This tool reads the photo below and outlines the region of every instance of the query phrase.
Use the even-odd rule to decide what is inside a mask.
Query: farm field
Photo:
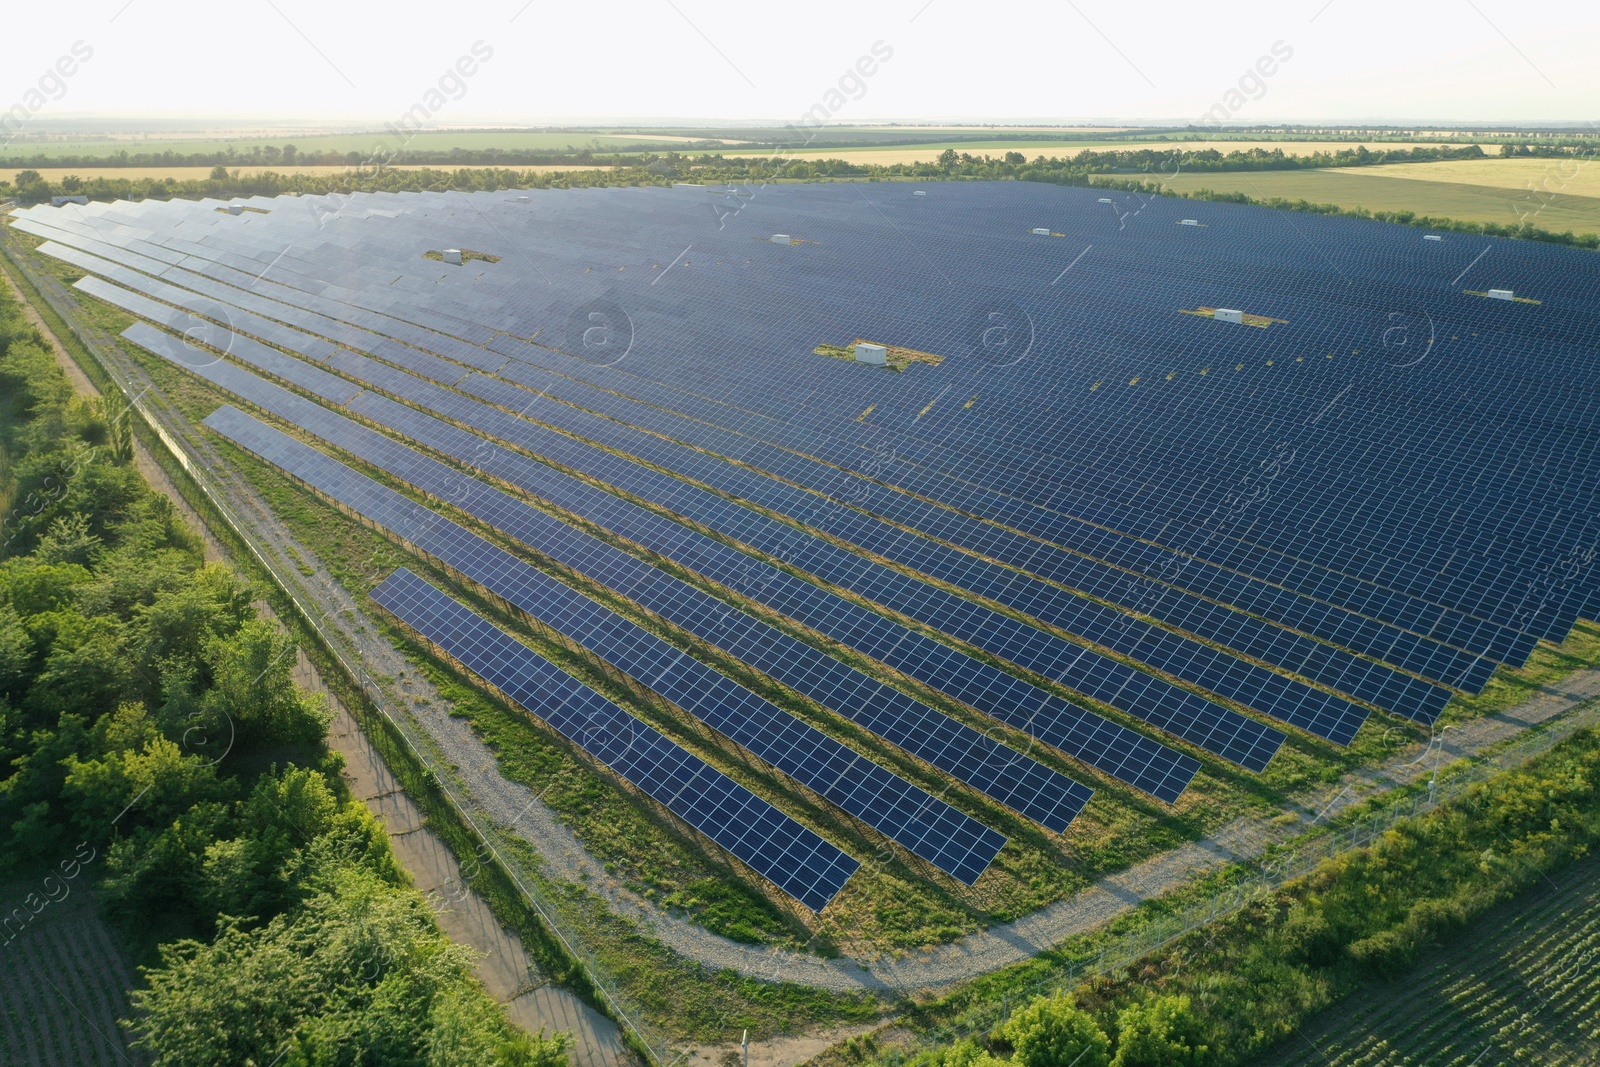
[[[1418,165],[1408,164],[1393,164],[1353,169],[1351,173],[1367,177],[1396,178],[1521,190],[1537,189],[1549,195],[1600,197],[1600,165],[1593,160],[1528,158],[1495,158],[1479,160],[1452,160]]]
[[[136,980],[132,963],[96,912],[93,900],[79,882],[61,902],[47,905],[0,953],[0,1062],[10,1067],[75,1067],[90,1064],[144,1064],[144,1055],[129,1046],[118,1021],[131,1013],[127,992]],[[0,885],[0,899],[14,905],[40,889],[36,879]]]
[[[1518,172],[1507,172],[1502,185],[1469,184],[1452,175],[1436,179],[1430,176],[1434,167],[1452,167],[1453,163],[1421,163],[1382,168],[1386,171],[1406,170],[1405,177],[1373,173],[1365,168],[1351,168],[1266,172],[1184,173],[1162,180],[1166,189],[1184,194],[1206,188],[1221,192],[1239,192],[1258,199],[1277,198],[1335,204],[1346,209],[1362,208],[1375,211],[1406,211],[1464,221],[1516,225],[1525,218],[1542,229],[1580,233],[1600,232],[1600,196],[1562,195],[1555,199],[1528,190]]]
[[[1314,1019],[1288,1047],[1257,1061],[1257,1067],[1399,1067],[1405,1063],[1441,1067],[1528,1062],[1556,1067],[1600,1062],[1600,969],[1595,966],[1600,943],[1600,856],[1582,861],[1452,937],[1451,942],[1398,981],[1380,986]]]

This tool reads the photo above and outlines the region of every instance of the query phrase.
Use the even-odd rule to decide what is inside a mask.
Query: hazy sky
[[[1085,0],[903,0],[790,4],[744,0],[634,0],[568,3],[540,0],[359,4],[343,0],[234,0],[225,4],[156,0],[88,0],[76,5],[7,4],[0,110],[21,102],[36,122],[88,112],[183,111],[397,117],[435,88],[432,123],[662,117],[794,120],[821,101],[835,123],[895,119],[1195,119],[1222,102],[1233,121],[1321,120],[1600,121],[1600,3],[1494,0],[1248,0],[1219,4]],[[446,73],[476,44],[491,55],[468,78]],[[79,42],[93,53],[66,77],[47,72]],[[869,78],[845,73],[876,45],[881,56]],[[1269,77],[1246,74],[1277,46]]]

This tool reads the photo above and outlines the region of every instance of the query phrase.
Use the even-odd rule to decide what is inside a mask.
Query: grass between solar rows
[[[1337,777],[1342,770],[1382,757],[1412,734],[1392,724],[1367,728],[1349,753],[1314,744],[1301,753],[1288,748],[1264,779],[1228,774],[1212,761],[1176,814],[1099,782],[1100,796],[1062,843],[1029,844],[1028,838],[1048,838],[1009,814],[977,801],[973,813],[1014,836],[1001,862],[975,893],[937,876],[903,869],[879,881],[863,878],[810,932],[786,900],[769,898],[765,886],[708,857],[699,843],[543,735],[520,714],[460,683],[435,661],[428,668],[475,726],[495,744],[507,774],[541,788],[554,779],[559,787],[546,796],[596,855],[614,867],[620,880],[712,929],[744,939],[831,949],[830,938],[854,951],[934,944],[1069,895],[1089,879],[1199,836],[1235,815],[1289,805],[1289,789]],[[455,584],[348,519],[328,522],[329,509],[267,465],[236,452],[241,469],[276,502],[296,533],[354,592],[364,592],[381,573],[362,583],[361,562],[378,558],[388,566],[403,561],[445,585]],[[705,977],[606,911],[596,894],[570,894],[587,927],[604,929],[618,972],[635,975],[640,993],[686,1033],[704,1025],[708,1002],[687,1008]],[[1600,630],[1585,626],[1563,650],[1541,648],[1527,672],[1502,672],[1491,691],[1451,709],[1456,722],[1498,710],[1575,668],[1600,660]],[[171,395],[195,419],[210,413],[223,397],[162,361],[141,358]],[[793,789],[726,745],[709,744],[703,735],[697,743],[719,766],[735,766],[748,783],[792,807]],[[801,995],[782,1010],[787,1021],[861,1016],[861,1003],[816,1003]],[[82,297],[88,318],[115,333],[132,320],[116,309]],[[723,1005],[752,1000],[750,992],[735,981],[707,996]],[[555,641],[540,650],[571,662],[584,657]],[[838,818],[812,800],[811,815],[831,831]],[[927,769],[904,760],[895,770],[926,780]],[[423,663],[430,657],[402,634],[392,634]],[[600,671],[596,681],[617,687],[626,700],[626,684]],[[46,263],[68,281],[78,272],[57,261]],[[654,713],[673,721],[674,713],[657,700]],[[625,611],[614,595],[591,590]],[[1059,761],[1080,779],[1093,776]],[[520,622],[499,611],[501,623]],[[474,605],[496,615],[494,604]],[[769,1013],[762,1023],[779,1025]]]
[[[461,249],[460,254],[464,264],[475,260],[493,264],[500,262],[500,256],[473,250]],[[422,258],[444,263],[445,259],[443,252],[435,250],[430,250],[422,254]]]
[[[943,356],[894,345],[884,345],[886,352],[887,368],[901,373],[915,363],[925,363],[931,366],[937,366],[945,360]],[[815,354],[850,361],[856,361],[854,345],[877,343],[858,338],[848,346],[841,346],[825,343],[817,345],[813,350]]]

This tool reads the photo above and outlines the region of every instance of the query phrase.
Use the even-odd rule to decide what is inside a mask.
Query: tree
[[[940,167],[946,170],[954,169],[960,160],[959,154],[953,149],[945,149],[937,158],[937,162]]]
[[[210,946],[192,941],[163,947],[159,967],[146,969],[147,986],[132,994],[140,1015],[130,1023],[140,1045],[157,1053],[165,1067],[210,1067],[215,1064],[317,1065],[377,1063],[421,1067],[555,1067],[566,1062],[564,1039],[527,1038],[510,1033],[493,1002],[471,976],[472,953],[439,934],[422,895],[388,885],[371,872],[350,868],[336,872],[329,888],[292,913],[251,930],[229,923]]]
[[[220,164],[212,168],[209,177],[210,181],[227,181],[229,177],[228,169],[223,165]],[[230,145],[230,151],[232,150]]]
[[[1204,1041],[1199,1018],[1193,1012],[1190,998],[1186,996],[1158,996],[1125,1007],[1118,1015],[1118,1048],[1111,1067],[1202,1067],[1213,1062],[1209,1047]]]
[[[995,1031],[995,1037],[1009,1044],[1015,1051],[1014,1061],[1024,1067],[1108,1067],[1110,1060],[1110,1040],[1089,1013],[1080,1009],[1068,995],[1058,995],[1053,997],[1040,997],[1014,1013],[1010,1019]]]

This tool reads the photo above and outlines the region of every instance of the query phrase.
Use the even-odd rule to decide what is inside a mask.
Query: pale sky
[[[0,111],[22,103],[38,122],[88,113],[181,112],[396,118],[446,79],[431,123],[755,119],[792,122],[835,89],[832,123],[896,120],[1193,120],[1231,95],[1230,119],[1241,122],[1310,121],[1600,122],[1600,3],[1496,0],[1248,0],[1223,4],[1089,0],[813,0],[804,4],[719,0],[385,2],[381,5],[309,0],[89,0],[75,5],[7,4],[5,62],[0,69]],[[493,54],[464,79],[446,74],[476,44]],[[65,77],[47,72],[79,42],[93,54]],[[869,78],[845,73],[876,46],[881,56]],[[1269,77],[1246,74],[1278,46]]]

